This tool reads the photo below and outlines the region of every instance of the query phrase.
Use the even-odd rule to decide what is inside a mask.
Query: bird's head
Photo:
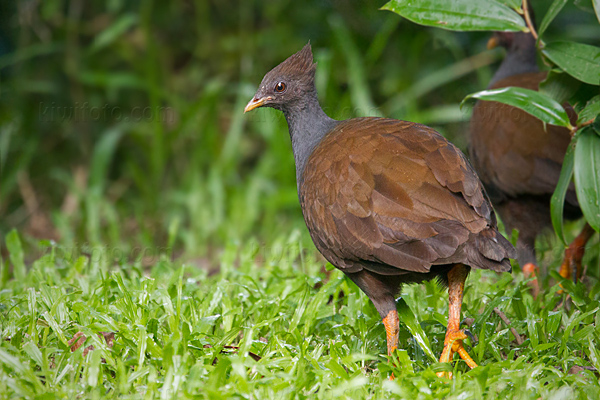
[[[488,49],[492,49],[498,46],[504,47],[509,52],[529,51],[533,48],[535,48],[535,39],[530,31],[509,32],[497,31],[493,35],[488,41],[487,46]],[[534,10],[530,7],[529,7],[528,11],[530,20],[534,27],[536,27]],[[526,18],[524,15],[523,18],[526,22]]]
[[[313,57],[309,41],[299,52],[294,54],[267,73],[264,77],[255,95],[246,106],[244,113],[259,107],[270,107],[284,111],[298,103],[302,102],[305,98],[307,94],[311,94],[315,92],[315,86],[314,81],[316,65],[313,61]]]
[[[512,52],[518,51],[522,49],[530,49],[531,47],[535,47],[535,40],[530,32],[495,32],[492,37],[488,40],[487,47],[490,50],[498,46],[504,47],[507,51]]]

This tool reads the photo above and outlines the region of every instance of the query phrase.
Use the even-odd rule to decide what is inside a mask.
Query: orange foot
[[[449,310],[448,319],[448,325],[445,338],[443,350],[439,361],[449,363],[452,359],[455,352],[457,352],[470,368],[475,368],[477,365],[464,348],[462,341],[468,337],[464,331],[459,329],[460,323],[460,314],[463,297],[465,280],[469,272],[469,268],[462,264],[456,264],[448,273]],[[436,375],[441,377],[445,376],[446,372],[441,372]],[[451,378],[452,374],[448,373],[448,378]]]
[[[467,352],[463,345],[462,341],[468,337],[463,330],[449,330],[446,334],[444,346],[439,362],[450,363],[452,360],[454,353],[458,353],[461,358],[466,362],[468,366],[472,369],[478,366],[476,362],[471,357]],[[452,373],[438,372],[436,376],[442,377],[447,375],[448,379],[452,377]]]
[[[530,288],[531,288],[534,299],[537,299],[540,290],[538,281],[537,276],[537,272],[538,268],[535,264],[531,263],[527,263],[522,269],[524,275],[526,279],[535,278],[527,283]]]

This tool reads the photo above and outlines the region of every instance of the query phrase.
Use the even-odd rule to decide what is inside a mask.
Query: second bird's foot
[[[537,272],[538,268],[535,264],[531,263],[526,263],[522,268],[525,279],[534,278],[526,284],[531,288],[534,299],[537,299],[540,291],[537,276]]]

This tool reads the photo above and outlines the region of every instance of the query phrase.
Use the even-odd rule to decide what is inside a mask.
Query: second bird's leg
[[[565,254],[563,262],[559,270],[559,274],[566,279],[571,277],[575,283],[581,276],[581,263],[585,250],[585,245],[593,235],[595,231],[587,222],[586,224],[580,233],[568,247],[565,251]]]
[[[470,368],[475,368],[477,365],[464,348],[462,341],[468,337],[464,331],[460,330],[460,315],[462,303],[465,282],[469,271],[465,265],[459,264],[452,268],[448,274],[449,308],[449,312],[448,325],[445,338],[443,350],[439,362],[451,362],[454,353],[457,352]],[[444,372],[440,372],[437,376],[443,376]]]

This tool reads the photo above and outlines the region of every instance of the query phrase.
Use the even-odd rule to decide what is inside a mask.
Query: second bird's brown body
[[[552,125],[544,126],[540,120],[514,107],[495,102],[480,102],[475,107],[471,124],[471,143],[470,152],[472,161],[509,233],[513,228],[519,231],[519,261],[522,266],[528,263],[535,263],[534,245],[536,236],[546,228],[551,227],[550,214],[550,200],[559,178],[563,160],[571,138],[568,129]],[[490,86],[491,89],[513,86],[536,90],[547,74],[545,71],[520,74],[503,79]],[[566,215],[570,218],[577,218],[580,214],[574,187],[570,186],[566,198]]]
[[[478,102],[473,111],[470,129],[470,152],[471,160],[485,187],[509,234],[515,228],[518,232],[517,250],[519,265],[527,271],[533,271],[536,267],[535,240],[538,235],[551,227],[550,210],[550,200],[558,182],[564,157],[571,140],[569,129],[553,125],[544,125],[539,119],[515,107],[495,102]],[[547,76],[547,72],[537,70],[535,39],[528,33],[498,32],[493,39],[507,49],[507,55],[487,89],[519,87],[537,91]],[[572,272],[581,273],[582,247],[594,232],[588,225],[568,250],[560,272],[563,277],[571,277]],[[573,183],[566,192],[564,213],[567,219],[579,218],[581,214]],[[566,110],[573,125],[577,118],[572,108],[566,104]]]

